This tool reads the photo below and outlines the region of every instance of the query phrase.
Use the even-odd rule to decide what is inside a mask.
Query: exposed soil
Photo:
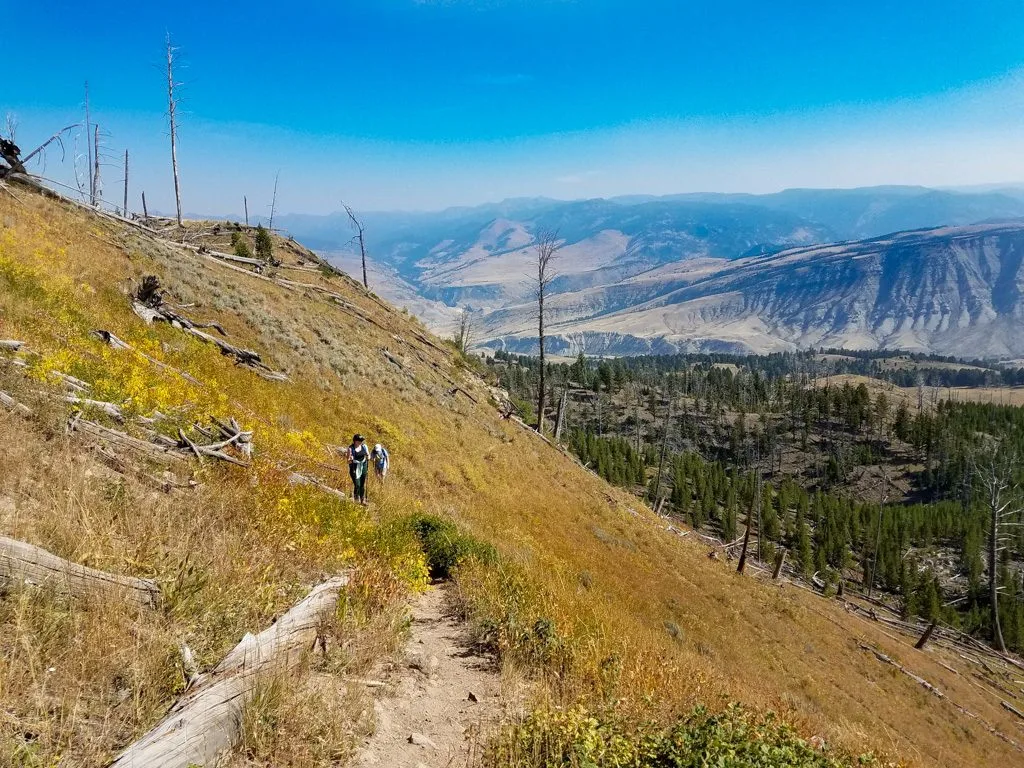
[[[447,598],[447,586],[430,587],[413,605],[410,637],[404,658],[392,661],[378,671],[375,680],[382,681],[381,696],[375,701],[376,731],[355,758],[354,767],[387,766],[391,768],[456,768],[473,764],[479,756],[488,734],[499,722],[507,697],[503,695],[501,674],[494,659],[481,654],[471,645],[466,627],[451,612]]]

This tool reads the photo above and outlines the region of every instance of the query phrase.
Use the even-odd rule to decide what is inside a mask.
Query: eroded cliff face
[[[658,293],[657,281],[627,281],[600,291],[563,295],[554,300],[553,349],[570,353],[632,354],[683,351],[772,351],[802,347],[832,346],[862,349],[897,348],[974,357],[1024,356],[1024,225],[982,225],[911,232],[847,244],[791,249],[778,254],[715,264],[706,275],[665,275],[665,291],[651,298],[644,291]],[[526,333],[497,329],[495,344],[526,352],[535,341]],[[629,305],[631,290],[640,301]]]

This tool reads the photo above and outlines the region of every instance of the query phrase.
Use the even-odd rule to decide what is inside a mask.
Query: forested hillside
[[[552,367],[552,403],[566,392],[563,427],[566,440],[581,461],[612,483],[628,488],[655,504],[664,497],[666,511],[724,541],[733,543],[752,514],[756,559],[771,563],[785,549],[798,575],[832,592],[844,585],[885,594],[904,616],[940,621],[996,643],[991,601],[995,582],[1003,642],[1017,651],[1024,650],[1024,496],[1024,407],[1004,404],[1022,393],[1013,387],[1024,378],[1022,368],[961,363],[950,358],[834,351],[766,356],[680,356],[577,361]],[[498,354],[492,365],[504,385],[514,392],[529,416],[536,389],[537,361]],[[1000,510],[996,565],[991,569],[993,507]],[[966,383],[1006,385],[1001,387],[952,388]],[[996,481],[998,501],[991,496]]]

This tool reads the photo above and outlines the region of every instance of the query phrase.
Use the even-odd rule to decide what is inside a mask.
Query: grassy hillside
[[[738,765],[854,763],[863,752],[912,765],[1014,765],[1023,753],[991,730],[1024,741],[1016,718],[948,650],[915,651],[907,639],[805,591],[739,574],[692,535],[682,538],[636,503],[521,426],[499,418],[486,386],[447,347],[347,278],[294,266],[313,262],[303,249],[277,241],[282,266],[260,276],[58,201],[17,190],[17,198],[0,193],[0,338],[24,340],[26,368],[0,367],[0,386],[34,410],[30,419],[0,409],[0,532],[107,571],[156,578],[166,598],[162,611],[141,612],[110,603],[73,602],[27,587],[10,587],[0,600],[0,763],[19,765],[99,765],[157,720],[185,683],[178,647],[186,642],[203,668],[214,663],[247,632],[263,628],[323,576],[352,566],[357,577],[333,629],[328,655],[259,703],[237,765],[327,765],[343,761],[370,724],[365,692],[350,683],[401,639],[403,597],[424,585],[428,563],[409,515],[449,517],[478,542],[494,545],[499,557],[467,558],[455,572],[467,617],[512,670],[532,678],[530,716],[509,726],[494,744],[491,759],[506,764],[639,764],[635,745],[672,743],[681,755],[694,738],[720,751],[742,741]],[[115,472],[81,435],[64,430],[71,406],[54,401],[56,371],[89,382],[93,398],[123,405],[136,435],[159,413],[151,428],[173,437],[210,417],[235,418],[254,433],[255,454],[249,468],[208,461],[173,467],[173,477],[139,459]],[[191,318],[220,323],[232,344],[255,351],[288,381],[271,381],[221,355],[216,347],[166,324],[146,325],[132,310],[129,296],[147,275],[157,275],[170,301]],[[368,511],[310,487],[289,484],[293,471],[347,489],[336,447],[358,430],[392,450],[393,475],[385,489],[371,484]],[[772,710],[827,754],[754,715],[726,709],[736,701],[757,714]],[[876,656],[875,648],[941,689],[942,699]],[[109,330],[137,351],[112,349],[91,332]],[[753,758],[761,743],[792,757]],[[726,713],[719,722],[693,711],[697,704]],[[193,236],[217,238],[218,249],[229,234],[196,230]]]

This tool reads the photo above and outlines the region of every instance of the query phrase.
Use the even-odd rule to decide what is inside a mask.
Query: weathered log
[[[178,701],[160,723],[110,763],[110,768],[187,768],[191,766],[212,766],[219,758],[239,743],[244,707],[252,697],[258,684],[272,675],[285,673],[294,668],[318,642],[323,642],[322,625],[335,610],[341,589],[348,584],[348,575],[341,575],[320,584],[274,624],[255,636],[246,635],[212,672],[198,676],[189,692]]]
[[[104,440],[131,448],[155,459],[167,459],[175,461],[186,461],[186,457],[179,453],[171,446],[162,446],[133,437],[124,433],[85,419],[78,419],[73,422],[73,428]]]
[[[1024,712],[1022,712],[1018,709],[1005,701],[1001,701],[1000,703],[1003,708],[1012,713],[1020,719],[1024,720]]]
[[[5,537],[0,536],[0,585],[27,584],[52,588],[61,593],[77,598],[92,594],[108,595],[121,593],[134,602],[144,606],[154,608],[159,604],[160,596],[159,588],[153,581],[107,573],[68,561],[36,546]]]
[[[15,340],[6,340],[0,339],[0,350],[15,352],[19,351],[24,346],[24,342]]]
[[[122,408],[115,404],[103,401],[79,397],[78,395],[70,394],[65,396],[65,401],[74,405],[82,406],[82,408],[98,410],[120,422],[125,422],[125,416]]]
[[[346,498],[345,493],[339,490],[329,486],[314,478],[298,473],[293,472],[289,477],[289,483],[293,485],[310,485],[335,496],[343,500]]]
[[[0,390],[0,404],[12,411],[20,415],[27,417],[32,415],[32,410],[25,405],[17,401],[10,395],[2,390]]]
[[[203,386],[201,382],[189,374],[160,361],[136,349],[126,342],[120,339],[112,333],[105,330],[99,329],[92,331],[92,334],[114,348],[133,352],[157,367],[174,373],[193,384],[199,386]]]

